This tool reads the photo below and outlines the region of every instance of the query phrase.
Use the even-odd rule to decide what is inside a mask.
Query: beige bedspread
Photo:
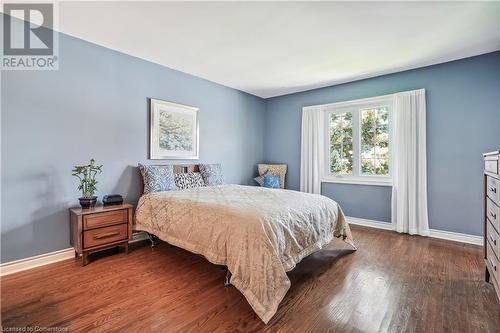
[[[344,241],[354,246],[349,227],[340,208],[335,201],[323,196],[287,190],[280,190],[238,185],[222,185],[175,191],[152,193],[144,195],[140,198],[136,212],[135,229],[150,232],[165,241],[195,253],[204,255],[208,260],[216,264],[226,265],[232,274],[231,282],[246,298],[258,316],[267,323],[276,312],[279,304],[290,287],[290,281],[285,273],[291,269],[306,256],[328,244],[334,237],[343,237]]]

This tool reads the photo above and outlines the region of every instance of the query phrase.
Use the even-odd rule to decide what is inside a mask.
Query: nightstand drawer
[[[85,230],[107,226],[119,224],[128,222],[128,213],[127,209],[122,209],[124,210],[119,210],[99,213],[91,214],[83,216],[83,225]]]
[[[83,241],[83,245],[85,249],[118,241],[123,240],[127,240],[128,236],[127,232],[128,226],[127,224],[121,224],[112,226],[95,229],[84,231]]]

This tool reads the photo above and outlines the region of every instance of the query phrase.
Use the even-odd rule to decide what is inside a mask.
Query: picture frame
[[[150,98],[150,159],[199,159],[199,129],[198,114],[199,108],[152,98]]]

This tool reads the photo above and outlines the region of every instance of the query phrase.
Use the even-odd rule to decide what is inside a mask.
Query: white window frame
[[[392,176],[391,172],[393,169],[393,144],[392,140],[393,136],[393,95],[387,95],[376,97],[356,100],[343,102],[320,105],[319,106],[324,113],[324,131],[325,147],[324,164],[322,176],[322,182],[352,184],[368,185],[387,186],[392,186]],[[361,111],[366,109],[387,106],[389,109],[389,156],[390,160],[389,171],[389,175],[384,176],[361,174]],[[330,173],[330,136],[329,119],[331,113],[344,113],[347,112],[353,112],[353,148],[354,152],[353,157],[353,175],[337,175]]]

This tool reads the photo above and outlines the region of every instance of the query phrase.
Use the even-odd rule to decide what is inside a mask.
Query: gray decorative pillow
[[[223,180],[222,169],[221,164],[200,164],[199,167],[200,172],[206,185],[209,186],[221,185],[225,182]]]
[[[145,194],[153,192],[157,192],[174,190],[178,189],[177,188],[174,181],[173,165],[145,165],[139,164],[139,169],[141,173],[143,180],[144,187],[143,192]]]
[[[264,186],[264,177],[269,174],[267,171],[265,173],[254,178],[254,179],[261,187]]]
[[[174,175],[175,183],[178,189],[185,189],[203,187],[205,186],[205,184],[202,177],[200,173],[194,172],[190,172],[192,173],[182,173],[176,174]]]

